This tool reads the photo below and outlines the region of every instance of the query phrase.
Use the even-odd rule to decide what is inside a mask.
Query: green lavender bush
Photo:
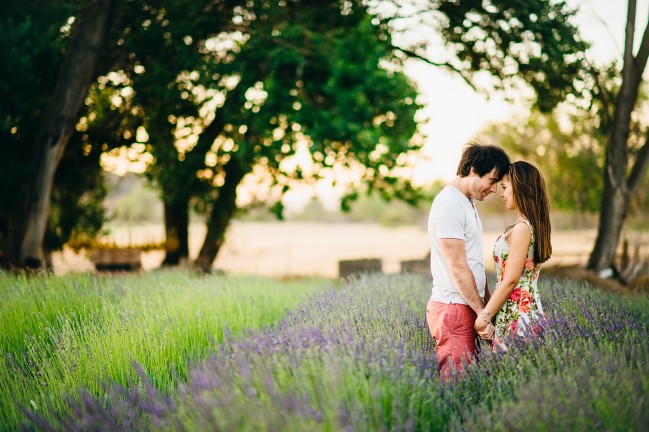
[[[649,422],[649,387],[647,333],[649,322],[649,301],[645,298],[623,298],[568,281],[543,283],[549,326],[539,337],[511,340],[507,353],[484,347],[477,361],[454,381],[441,383],[424,315],[429,286],[425,281],[403,276],[360,279],[341,291],[324,294],[292,314],[279,329],[257,332],[246,339],[224,344],[221,352],[193,372],[176,412],[170,409],[168,417],[191,430],[217,429],[258,430],[571,430],[644,430]]]
[[[477,360],[453,380],[441,382],[424,312],[430,289],[429,282],[410,275],[360,277],[340,289],[311,296],[309,300],[291,309],[277,326],[251,330],[238,335],[226,333],[221,341],[215,340],[210,358],[193,364],[175,386],[159,387],[146,364],[136,363],[134,369],[140,378],[137,384],[105,383],[103,397],[94,397],[92,391],[77,393],[59,419],[27,408],[25,427],[46,430],[220,430],[353,431],[532,430],[646,430],[649,423],[648,333],[649,321],[649,298],[641,296],[627,297],[604,293],[584,284],[568,281],[541,281],[540,288],[549,324],[539,335],[509,340],[507,352],[483,346]]]
[[[0,362],[0,429],[16,430],[25,417],[20,407],[26,407],[42,415],[51,416],[69,410],[68,397],[78,395],[81,388],[94,398],[106,399],[106,382],[112,382],[127,386],[143,386],[132,364],[140,365],[156,388],[169,392],[175,391],[178,381],[186,380],[189,364],[206,357],[223,338],[224,331],[233,334],[275,323],[283,316],[286,307],[292,307],[308,294],[326,289],[331,283],[325,280],[283,281],[252,277],[201,277],[188,272],[162,271],[136,276],[103,277],[94,275],[46,276],[30,277],[0,274],[0,292],[4,293],[0,306],[0,346],[4,361]]]

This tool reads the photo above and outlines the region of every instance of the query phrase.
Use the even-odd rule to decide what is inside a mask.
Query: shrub
[[[649,359],[648,335],[649,301],[646,297],[622,297],[593,290],[588,286],[566,281],[543,281],[541,285],[549,326],[539,337],[509,340],[508,351],[484,349],[463,374],[450,381],[440,381],[432,341],[423,316],[430,288],[428,282],[413,276],[377,276],[357,278],[340,290],[319,295],[290,313],[277,328],[252,331],[242,338],[227,336],[210,359],[194,366],[176,392],[157,391],[152,385],[120,392],[128,395],[126,406],[115,387],[107,400],[89,398],[73,406],[70,414],[57,421],[30,414],[34,421],[55,429],[105,429],[113,425],[122,430],[365,430],[590,430],[642,430],[649,422],[647,363]]]

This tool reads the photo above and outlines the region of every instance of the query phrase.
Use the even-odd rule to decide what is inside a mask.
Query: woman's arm
[[[531,240],[531,234],[527,225],[523,223],[518,223],[511,229],[509,242],[511,247],[507,258],[502,281],[495,289],[484,308],[478,317],[475,326],[476,330],[480,332],[505,303],[516,286],[523,272],[527,258],[529,247]]]

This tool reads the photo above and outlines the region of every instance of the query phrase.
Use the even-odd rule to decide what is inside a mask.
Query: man
[[[477,315],[481,313],[490,296],[483,256],[482,225],[474,203],[497,191],[497,184],[507,172],[510,160],[500,147],[470,143],[463,150],[456,177],[436,196],[431,207],[428,224],[428,232],[431,249],[431,271],[433,278],[432,294],[427,307],[427,319],[430,331],[436,342],[436,350],[442,375],[449,376],[452,372],[452,365],[460,372],[464,362],[470,362],[476,352],[476,332],[474,325]],[[486,324],[479,331],[481,337],[489,339],[493,337],[494,325]]]

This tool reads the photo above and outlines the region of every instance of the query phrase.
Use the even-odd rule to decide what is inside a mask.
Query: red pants
[[[476,333],[473,326],[478,315],[467,305],[459,304],[446,304],[429,300],[427,307],[427,320],[431,334],[436,342],[436,351],[442,376],[452,374],[452,364],[458,371],[462,371],[462,362],[470,363],[476,353]]]

